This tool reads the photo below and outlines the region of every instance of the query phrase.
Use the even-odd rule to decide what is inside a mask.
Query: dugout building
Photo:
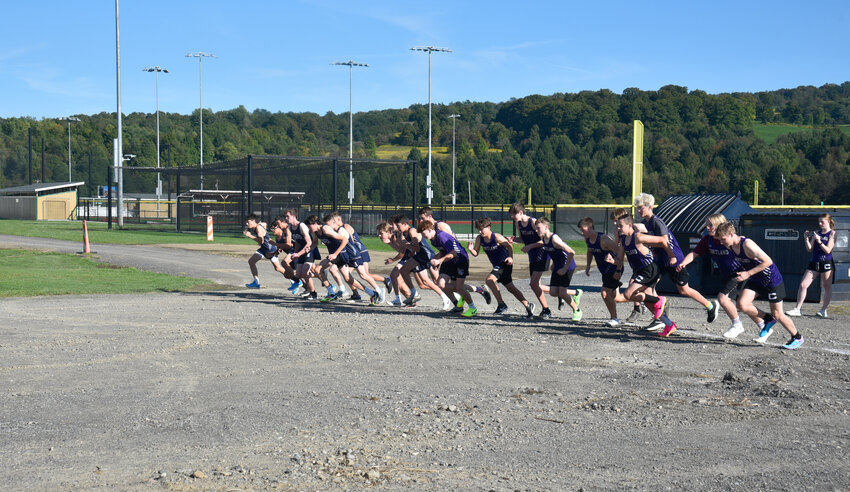
[[[55,183],[43,183],[0,189],[0,218],[7,219],[30,220],[75,220],[77,216],[78,189],[85,182],[59,182]]]

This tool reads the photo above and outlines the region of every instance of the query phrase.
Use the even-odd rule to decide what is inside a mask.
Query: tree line
[[[508,203],[523,199],[530,187],[537,203],[627,203],[631,187],[633,119],[641,120],[646,127],[644,151],[644,190],[663,198],[675,193],[740,193],[745,200],[752,203],[755,181],[759,182],[761,203],[779,203],[783,176],[788,204],[850,204],[850,138],[839,126],[850,124],[850,82],[761,92],[712,94],[669,84],[653,92],[630,88],[619,94],[606,90],[529,96],[500,103],[468,101],[433,105],[433,145],[452,147],[452,114],[459,114],[456,131],[458,191],[466,191],[469,180],[474,203]],[[348,157],[348,114],[274,113],[261,109],[250,111],[242,107],[216,112],[204,110],[204,163],[240,159],[249,154]],[[33,180],[41,180],[41,140],[45,145],[45,181],[67,181],[68,123],[62,119],[0,118],[0,188],[29,182],[27,131],[33,129]],[[428,106],[417,104],[407,108],[364,112],[354,115],[355,157],[375,158],[382,145],[413,146],[407,158],[419,160],[423,171],[427,157],[415,147],[427,147]],[[104,184],[116,133],[115,113],[76,115],[82,120],[71,124],[71,144],[74,180],[88,181],[89,158],[91,154],[93,186]],[[198,166],[198,110],[188,115],[160,112],[161,158],[163,166]],[[137,154],[129,166],[156,166],[155,114],[131,113],[123,117],[124,152]],[[398,176],[372,176],[356,191],[355,202],[378,203],[400,199]],[[451,203],[451,157],[433,157],[434,203]],[[757,123],[811,125],[811,131],[789,133],[768,144],[753,131]],[[151,174],[125,173],[126,192],[153,192],[155,177]],[[424,199],[424,172],[420,172],[420,202]]]

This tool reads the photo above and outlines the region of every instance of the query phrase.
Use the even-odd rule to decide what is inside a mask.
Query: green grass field
[[[112,294],[162,291],[167,292],[192,290],[200,288],[209,289],[215,284],[205,280],[142,271],[132,268],[124,268],[98,263],[88,258],[68,254],[36,252],[10,249],[0,251],[0,297],[7,297],[76,294]]]
[[[177,233],[172,226],[126,224],[124,229],[119,229],[114,226],[110,231],[105,222],[87,222],[90,243],[118,244],[206,244],[206,237],[202,234],[195,234]],[[0,220],[0,234],[68,240],[83,242],[82,221],[42,221]],[[235,235],[215,234],[215,242],[225,244],[236,244],[248,241],[241,235]]]
[[[760,138],[769,144],[773,144],[780,136],[790,133],[803,132],[807,131],[810,132],[819,127],[780,124],[755,124],[753,128],[756,136]],[[850,125],[839,125],[838,128],[850,137]]]

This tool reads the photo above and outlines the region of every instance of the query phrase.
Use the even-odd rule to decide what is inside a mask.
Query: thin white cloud
[[[78,98],[98,99],[103,97],[102,93],[98,90],[96,81],[88,77],[79,77],[71,79],[63,79],[59,71],[42,65],[16,66],[11,72],[13,76],[27,84],[32,90],[48,94]]]
[[[29,54],[40,50],[46,47],[47,43],[42,42],[32,45],[16,47],[2,51],[0,51],[0,61],[4,61],[22,57]]]

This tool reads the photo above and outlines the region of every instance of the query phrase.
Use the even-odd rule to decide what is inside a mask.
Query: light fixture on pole
[[[156,140],[157,156],[156,167],[160,169],[160,138],[159,119],[158,96],[158,73],[160,72],[169,73],[168,70],[158,66],[143,68],[142,70],[146,72],[155,72],[156,96]],[[161,179],[161,175],[158,171],[157,176],[156,196],[157,194],[157,211],[159,211],[159,202],[161,198],[161,192],[162,186]]]
[[[69,173],[68,177],[68,181],[71,182],[72,178],[72,173],[71,168],[72,170],[71,147],[71,122],[79,122],[81,121],[78,117],[69,116],[65,118],[62,118],[68,121],[68,173]]]
[[[429,66],[428,71],[428,173],[426,183],[426,196],[429,206],[433,198],[432,177],[432,171],[431,167],[432,163],[431,149],[432,141],[431,116],[431,52],[451,52],[451,50],[447,48],[436,47],[432,46],[417,46],[409,49],[413,51],[422,51],[428,53]]]
[[[351,208],[353,200],[354,194],[353,163],[353,111],[352,102],[353,98],[352,94],[353,84],[352,86],[353,74],[353,66],[365,67],[369,67],[369,64],[360,63],[350,60],[346,62],[332,62],[331,65],[343,65],[349,67],[350,82],[349,85],[350,100],[349,117],[350,115],[349,130],[350,135],[349,144],[349,151],[350,173],[348,197],[349,201],[349,215],[351,212]]]
[[[456,119],[462,115],[456,114],[452,114],[447,117],[452,119],[453,123],[453,129],[452,162],[452,205],[456,205],[455,177],[455,143],[456,123]]]
[[[184,56],[189,57],[194,57],[198,58],[199,62],[199,102],[200,100],[199,109],[200,133],[200,166],[201,170],[200,179],[200,189],[203,190],[203,175],[202,171],[203,165],[203,118],[202,114],[203,110],[202,97],[202,61],[204,57],[218,58],[214,54],[202,52],[195,52],[193,53],[189,53]]]

